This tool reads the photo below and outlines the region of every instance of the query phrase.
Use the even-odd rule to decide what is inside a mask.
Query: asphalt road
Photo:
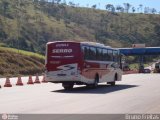
[[[62,88],[61,84],[46,83],[33,85],[15,86],[15,85],[11,88],[4,88],[4,87],[0,89],[0,113],[35,113],[39,114],[50,113],[71,113],[69,114],[83,113],[87,114],[88,113],[94,114],[95,113],[99,114],[120,113],[160,113],[160,74],[134,74],[130,75],[124,75],[122,81],[118,82],[116,86],[112,87],[108,85],[104,84],[100,84],[97,89],[90,89],[83,86],[75,86],[72,91],[66,91]],[[27,78],[23,78],[25,82]]]

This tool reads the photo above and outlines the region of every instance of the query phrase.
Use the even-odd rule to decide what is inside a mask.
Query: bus
[[[72,89],[74,85],[85,85],[90,87],[94,87],[94,88],[98,86],[98,83],[106,82],[106,83],[111,85],[114,86],[116,81],[120,81],[122,76],[122,71],[120,67],[121,62],[119,49],[116,49],[112,48],[99,43],[91,42],[80,42],[66,41],[68,42],[62,41],[57,41],[55,42],[48,42],[46,46],[46,57],[45,64],[46,72],[45,70],[46,81],[53,83],[62,83],[62,86],[67,90]]]

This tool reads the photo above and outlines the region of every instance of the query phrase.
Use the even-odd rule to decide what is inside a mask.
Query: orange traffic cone
[[[32,78],[32,76],[29,76],[29,80],[28,80],[27,84],[34,84]]]
[[[20,76],[18,76],[18,79],[16,85],[19,86],[23,86],[23,84]]]
[[[39,78],[37,73],[36,78],[34,83],[40,84]]]
[[[42,81],[42,83],[47,83],[45,75],[44,74]]]
[[[11,85],[9,77],[7,77],[6,80],[4,87],[12,87],[12,85]]]

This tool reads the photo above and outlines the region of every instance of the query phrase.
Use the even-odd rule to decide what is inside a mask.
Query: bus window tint
[[[89,47],[85,46],[82,46],[82,49],[84,57],[85,60],[89,59],[89,54],[90,50],[89,52]]]
[[[113,51],[113,61],[118,62],[118,51]]]
[[[94,47],[90,47],[89,50],[89,60],[96,60],[96,48]]]
[[[97,48],[96,51],[96,60],[101,61],[103,57],[102,49],[101,48]]]
[[[117,50],[107,49],[98,48],[89,46],[82,46],[82,50],[84,57],[85,60],[90,60],[105,61],[116,61],[117,63],[118,59],[118,52]]]
[[[112,50],[108,50],[108,59],[106,60],[110,61],[113,61],[113,51]]]
[[[105,61],[107,61],[108,57],[108,53],[107,49],[103,49],[103,56],[102,60]]]

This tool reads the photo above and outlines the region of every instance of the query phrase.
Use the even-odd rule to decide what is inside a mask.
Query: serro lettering
[[[54,49],[53,48],[52,53],[71,53],[72,51],[72,49]]]

